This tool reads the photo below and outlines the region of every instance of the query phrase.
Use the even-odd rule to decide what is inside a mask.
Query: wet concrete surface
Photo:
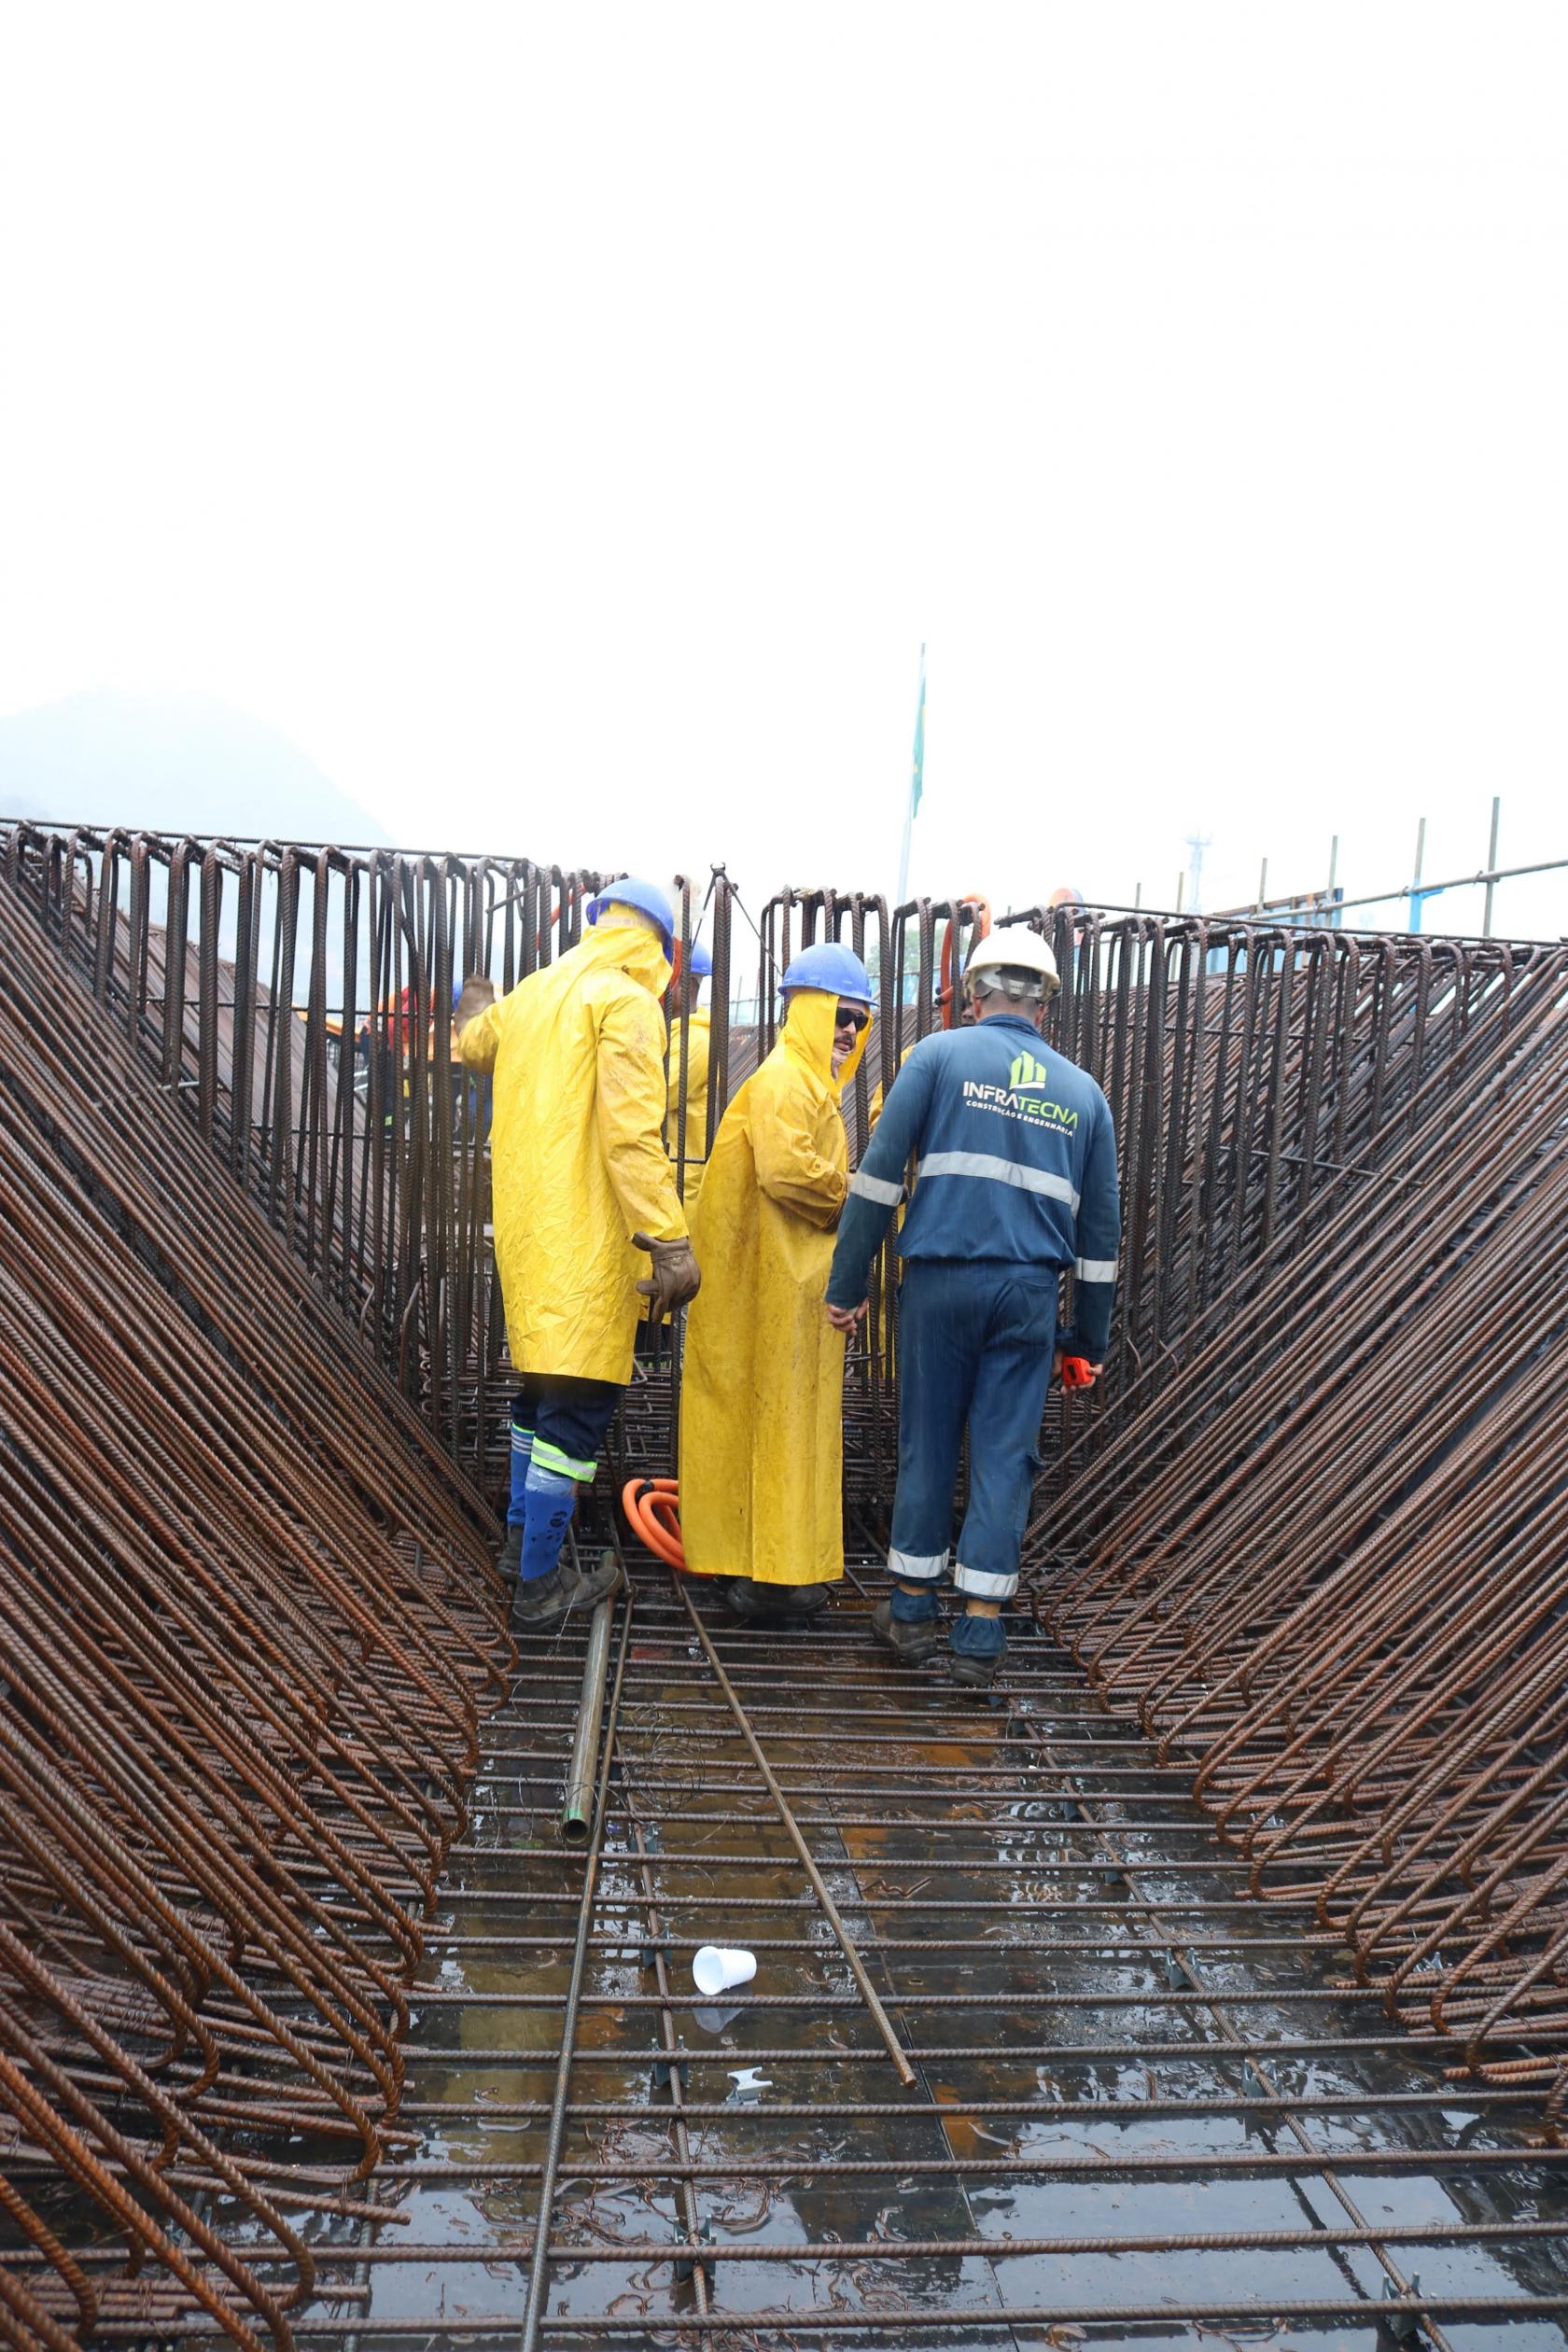
[[[1253,1902],[1183,1784],[1029,1627],[1017,1631],[1002,1689],[981,1699],[874,1651],[861,1597],[842,1588],[825,1625],[794,1633],[728,1630],[711,1596],[702,1614],[918,2074],[903,2090],[691,1629],[660,1571],[639,1575],[553,2219],[547,2342],[625,2345],[930,2345],[945,2352],[1089,2344],[1393,2346],[1380,2299],[1416,2280],[1423,2297],[1568,2299],[1568,2170],[1537,2145],[1532,2104],[1444,2079],[1458,2052],[1394,2028],[1300,1905]],[[375,2182],[408,2218],[364,2233],[356,2302],[316,2304],[299,2334],[373,2352],[511,2339],[521,2325],[584,1862],[554,1837],[584,1642],[576,1629],[531,1650],[509,1707],[489,1720],[469,1840],[454,1859],[431,1931],[408,2057],[406,2112],[420,2149]],[[1408,2342],[1540,2352],[1565,2340],[1561,2316],[1447,2317]],[[661,2249],[687,2233],[665,2038],[678,2042],[691,2191],[711,2269],[698,2283]],[[693,1986],[692,1952],[709,1939],[756,1950],[756,1979],[715,2009]],[[1363,2224],[1383,2247],[1309,2242]],[[721,2326],[681,2335],[705,2301]],[[650,1946],[665,1944],[666,1998]]]

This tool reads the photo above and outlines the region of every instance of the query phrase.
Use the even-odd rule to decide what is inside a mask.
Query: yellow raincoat
[[[658,937],[637,927],[597,927],[555,963],[529,976],[465,1027],[455,1049],[466,1067],[495,1074],[491,1140],[496,1253],[514,1370],[625,1383],[630,1379],[640,1298],[634,1285],[651,1271],[651,1258],[629,1239],[637,1229],[657,1239],[679,1239],[688,1229],[661,1134],[665,1109],[665,1024],[660,1000],[669,971]]]
[[[693,1209],[702,1184],[707,1147],[707,1098],[710,1038],[710,1013],[707,1007],[698,1007],[684,1019],[677,1018],[671,1029],[665,1141],[671,1162],[676,1161],[680,1143],[679,1107],[682,1067],[684,1063],[687,1096],[684,1141],[684,1201],[689,1216]]]
[[[843,1574],[842,1398],[845,1343],[823,1312],[834,1231],[848,1187],[847,1141],[839,1104],[870,1033],[862,1029],[836,1082],[831,1074],[836,993],[797,990],[779,1043],[726,1109],[710,1154],[693,1222],[693,1243],[704,1269],[704,1287],[689,1311],[682,1383],[679,1491],[682,1540],[688,1567],[695,1573],[749,1577],[766,1584],[805,1585],[835,1580]]]

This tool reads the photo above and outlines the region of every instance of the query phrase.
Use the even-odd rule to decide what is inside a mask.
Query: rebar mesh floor
[[[1301,1904],[1258,1904],[1185,1794],[1186,1775],[1096,1705],[1074,1667],[1019,1624],[1001,1687],[979,1700],[873,1648],[866,1596],[847,1582],[818,1626],[777,1634],[732,1627],[715,1594],[698,1593],[703,1620],[863,1955],[917,2079],[902,2088],[682,1604],[662,1571],[634,1562],[631,1621],[618,1609],[606,1720],[611,1771],[551,2219],[542,2341],[590,2345],[1039,2347],[1087,2343],[1559,2346],[1568,2319],[1568,2152],[1541,2143],[1531,2096],[1452,2079],[1456,2045],[1398,2033]],[[319,2246],[327,2296],[296,2322],[300,2342],[378,2351],[519,2338],[587,1862],[555,1837],[587,1629],[525,1648],[512,1701],[489,1722],[471,1837],[455,1853],[418,1997],[403,2120],[422,2141],[373,2186],[404,2218],[366,2228],[337,2219]],[[715,2008],[693,1990],[693,1952],[709,1940],[754,1951],[756,1979]]]

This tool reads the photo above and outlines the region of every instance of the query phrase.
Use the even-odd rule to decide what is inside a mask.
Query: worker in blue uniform
[[[1043,1043],[1040,1031],[1058,978],[1048,945],[1022,925],[990,932],[972,952],[962,984],[973,1022],[916,1044],[893,1082],[841,1217],[825,1299],[830,1321],[847,1335],[866,1313],[871,1265],[897,1209],[908,1199],[901,1234],[899,1463],[889,1560],[893,1591],[874,1611],[874,1631],[901,1659],[925,1661],[941,1645],[940,1589],[947,1572],[961,1442],[969,1435],[971,1488],[952,1578],[965,1606],[950,1631],[950,1670],[957,1682],[980,1687],[992,1681],[1006,1648],[1001,1607],[1015,1592],[1052,1369],[1065,1352],[1085,1357],[1097,1378],[1104,1365],[1114,1291],[1119,1216],[1114,1134],[1105,1096],[1085,1072]],[[1057,1283],[1064,1271],[1074,1274],[1074,1323],[1057,1326]]]

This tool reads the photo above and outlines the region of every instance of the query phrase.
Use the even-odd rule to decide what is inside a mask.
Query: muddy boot
[[[784,1622],[793,1624],[808,1624],[819,1617],[830,1605],[831,1588],[826,1582],[809,1585],[784,1588],[780,1595],[779,1613]]]
[[[503,1543],[497,1555],[497,1566],[506,1585],[510,1587],[518,1577],[520,1568],[523,1531],[521,1524],[509,1523],[506,1528]]]
[[[955,1620],[950,1638],[949,1672],[954,1682],[965,1687],[987,1688],[994,1680],[1005,1654],[1006,1637],[1001,1618],[965,1615]]]
[[[915,1597],[897,1594],[875,1604],[872,1616],[872,1627],[875,1637],[903,1661],[920,1665],[931,1659],[941,1645],[941,1621],[934,1596]],[[924,1603],[924,1613],[911,1616],[894,1614],[895,1604],[912,1611],[920,1611]]]
[[[613,1553],[605,1552],[594,1566],[581,1567],[567,1553],[547,1575],[519,1583],[511,1604],[511,1624],[514,1633],[533,1633],[557,1627],[570,1613],[587,1611],[614,1589],[620,1579],[619,1566]]]
[[[728,1579],[722,1589],[723,1598],[732,1614],[742,1623],[778,1626],[809,1623],[828,1605],[829,1589],[826,1585],[793,1586],[760,1583],[748,1577]]]

